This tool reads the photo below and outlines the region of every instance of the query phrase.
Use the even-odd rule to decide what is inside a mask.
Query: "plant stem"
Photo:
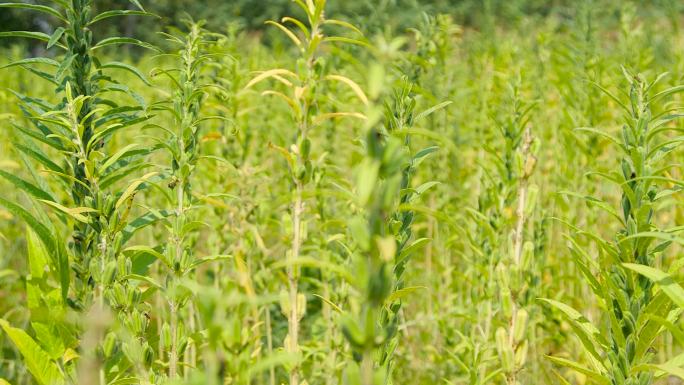
[[[514,236],[514,262],[516,266],[520,266],[521,262],[524,239],[525,211],[525,207],[527,199],[528,183],[528,175],[523,175],[520,180],[517,194],[518,202],[516,213],[517,221]],[[529,153],[532,140],[531,131],[528,126],[525,130],[523,138],[523,145],[521,150],[523,157],[523,162],[526,163],[530,155]]]
[[[289,257],[287,274],[288,278],[290,309],[288,320],[289,352],[296,355],[299,349],[298,344],[299,324],[298,305],[298,281],[297,272],[295,264],[300,254],[301,242],[301,215],[303,210],[302,195],[303,185],[298,179],[295,183],[295,198],[293,206],[293,217],[292,221],[293,229],[293,240],[292,249]],[[290,385],[299,385],[299,370],[298,366],[294,366],[290,372]]]
[[[273,351],[273,345],[272,330],[270,310],[266,306],[265,311],[266,315],[266,319],[267,345],[269,355],[271,355]],[[276,385],[275,372],[275,366],[271,364],[269,367],[269,385]]]
[[[170,315],[171,321],[170,325],[171,337],[171,346],[169,354],[169,378],[174,379],[177,377],[177,367],[178,357],[176,339],[178,318],[177,309],[177,304],[172,300],[169,304],[170,310]]]
[[[363,355],[361,366],[361,385],[373,385],[374,369],[374,361],[372,357],[372,351],[366,350]]]
[[[177,365],[178,361],[177,344],[178,312],[178,305],[174,299],[171,299],[169,304],[170,312],[170,318],[171,346],[169,356],[169,377],[174,380],[177,376]],[[174,237],[176,243],[175,252],[175,263],[180,263],[183,256],[183,238],[181,233],[184,220],[184,180],[180,180],[176,188],[177,210],[176,233]],[[179,148],[184,148],[184,141],[181,133],[178,138],[179,144]]]
[[[529,182],[528,181],[529,176],[526,172],[525,167],[530,156],[530,147],[532,143],[531,128],[529,126],[525,128],[521,150],[523,161],[523,175],[520,176],[517,197],[518,202],[516,212],[517,220],[514,232],[514,256],[513,261],[515,269],[514,270],[518,275],[522,274],[521,267],[524,240],[525,210]],[[518,306],[515,299],[512,302],[512,314],[510,322],[509,334],[509,342],[514,352],[515,352],[518,343],[515,339],[515,332],[518,313]],[[517,384],[517,372],[519,368],[516,367],[507,377],[507,384],[512,385]],[[517,291],[520,288],[512,288]]]

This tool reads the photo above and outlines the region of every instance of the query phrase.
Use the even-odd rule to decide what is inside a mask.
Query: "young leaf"
[[[596,345],[607,347],[607,343],[597,328],[592,324],[580,313],[571,307],[555,300],[541,298],[538,300],[545,302],[550,305],[559,310],[565,315],[570,322],[572,327],[575,331],[583,346],[593,359],[593,363],[603,369],[606,369],[602,363],[602,358],[596,349]]]
[[[637,264],[624,263],[623,266],[644,276],[658,285],[663,291],[675,304],[681,308],[684,308],[684,289],[668,274],[658,269],[649,266]]]
[[[144,82],[147,86],[153,86],[147,78],[140,70],[133,66],[128,64],[116,61],[112,61],[103,64],[99,67],[102,69],[121,69],[130,72]]]
[[[92,18],[88,25],[92,25],[98,22],[112,17],[127,16],[149,16],[158,18],[160,17],[151,13],[140,10],[109,10],[111,11],[106,11],[99,14]]]
[[[452,101],[445,101],[434,106],[420,113],[415,117],[415,121],[418,121],[430,115],[435,112],[440,110],[453,103]]]
[[[1,197],[0,198],[0,205],[4,206],[8,210],[13,214],[23,219],[36,233],[47,248],[52,250],[55,246],[55,242],[48,227],[47,227],[39,221],[24,208],[9,201]]]
[[[559,365],[567,367],[585,375],[590,378],[598,384],[607,385],[611,383],[609,379],[603,375],[583,366],[579,363],[562,358],[558,357],[550,356],[545,356],[550,360],[555,363]]]
[[[6,320],[0,318],[0,326],[6,333],[23,356],[26,367],[40,385],[65,385],[65,377],[60,369],[50,357],[27,333],[20,329],[12,327]]]
[[[13,174],[8,173],[0,169],[0,177],[4,178],[11,183],[16,187],[24,191],[35,198],[44,200],[53,201],[55,200],[50,194],[42,190],[38,187],[18,177]]]
[[[111,37],[99,41],[96,45],[91,48],[93,51],[107,46],[118,45],[122,45],[126,44],[139,46],[143,48],[149,49],[158,52],[162,52],[159,48],[151,44],[142,41],[137,39],[125,37]]]
[[[47,6],[25,3],[0,3],[0,8],[14,8],[25,9],[40,12],[56,17],[61,20],[66,22],[66,20],[62,14],[57,10]]]
[[[48,49],[57,44],[59,40],[62,36],[66,30],[62,27],[58,27],[53,33],[50,37],[50,39],[48,42],[47,47]]]

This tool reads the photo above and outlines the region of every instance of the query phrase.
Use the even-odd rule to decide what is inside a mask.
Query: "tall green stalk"
[[[411,207],[419,196],[436,183],[430,182],[411,188],[411,178],[418,165],[438,149],[434,146],[412,153],[410,143],[410,134],[415,122],[427,116],[445,105],[439,105],[419,114],[414,113],[416,102],[412,93],[412,85],[405,80],[385,105],[385,117],[384,126],[369,119],[365,144],[366,154],[357,170],[356,197],[360,212],[349,221],[349,230],[358,250],[352,261],[355,274],[358,278],[355,283],[360,293],[359,304],[353,304],[351,312],[343,316],[342,331],[352,348],[354,358],[360,366],[347,369],[346,377],[363,385],[392,382],[393,356],[399,344],[398,330],[403,296],[418,289],[414,287],[406,287],[403,275],[413,252],[429,241],[424,238],[413,240],[412,235],[412,226],[415,213]],[[372,103],[368,115],[374,116]]]
[[[172,159],[168,172],[170,176],[167,186],[173,192],[170,196],[173,206],[173,219],[167,222],[169,233],[169,244],[164,248],[162,261],[166,266],[164,281],[164,293],[168,306],[168,322],[164,322],[163,333],[166,337],[161,340],[162,348],[168,360],[168,378],[175,379],[180,375],[180,361],[184,353],[186,358],[186,374],[188,369],[195,366],[196,346],[182,342],[187,340],[187,335],[195,332],[195,316],[194,305],[186,289],[181,286],[183,277],[191,275],[194,268],[200,264],[188,239],[200,223],[190,214],[190,210],[198,209],[193,192],[193,173],[200,159],[200,131],[202,123],[212,117],[202,115],[202,105],[207,95],[206,85],[202,83],[202,72],[206,63],[210,60],[210,55],[203,52],[206,37],[201,24],[188,22],[188,33],[184,36],[165,34],[168,41],[179,48],[178,53],[170,55],[177,60],[177,67],[172,70],[156,69],[154,73],[166,75],[170,80],[174,90],[172,99],[158,104],[152,108],[170,112],[173,118],[173,126],[165,130],[171,134],[167,146]]]
[[[313,129],[324,122],[335,118],[346,117],[365,118],[362,114],[351,112],[331,112],[327,113],[319,111],[317,83],[323,81],[332,81],[342,83],[353,89],[360,99],[365,100],[365,96],[356,83],[345,77],[338,75],[327,75],[325,62],[319,53],[324,43],[339,41],[363,44],[367,43],[349,38],[324,35],[323,25],[336,25],[358,33],[357,29],[348,23],[332,19],[326,19],[324,15],[326,0],[296,1],[298,6],[306,15],[306,23],[291,17],[283,17],[282,24],[272,20],[268,22],[283,31],[299,50],[300,54],[295,71],[279,68],[266,71],[254,78],[247,84],[246,89],[268,78],[280,81],[288,90],[288,94],[275,90],[264,91],[264,94],[278,97],[284,100],[290,107],[296,127],[294,142],[287,148],[278,148],[288,162],[292,196],[290,213],[292,238],[286,256],[287,291],[281,297],[281,310],[287,319],[288,331],[284,344],[285,350],[294,357],[301,358],[300,337],[302,319],[307,311],[306,295],[299,290],[300,269],[299,260],[302,255],[302,247],[306,241],[303,226],[309,219],[305,203],[311,181],[315,172],[311,158],[312,146],[310,136]],[[301,383],[301,363],[297,361],[289,367],[289,385],[297,385]],[[297,28],[297,34],[285,26],[292,25]]]
[[[660,265],[663,253],[674,239],[657,227],[659,201],[670,194],[658,184],[669,180],[665,175],[670,165],[663,161],[681,142],[680,137],[673,140],[661,139],[664,133],[673,129],[667,124],[680,116],[661,108],[660,103],[664,97],[684,90],[681,86],[655,92],[656,85],[662,76],[649,83],[641,75],[625,72],[625,77],[629,84],[629,101],[625,103],[604,89],[600,87],[624,112],[624,124],[619,138],[595,129],[582,129],[609,139],[615,146],[621,156],[618,170],[607,173],[595,172],[598,176],[616,184],[621,191],[620,208],[616,210],[602,200],[592,197],[584,197],[589,204],[604,211],[616,220],[620,227],[612,242],[595,236],[590,236],[601,251],[596,261],[573,238],[570,244],[575,262],[602,306],[606,309],[607,328],[596,327],[578,312],[566,305],[549,299],[543,300],[560,311],[567,317],[589,358],[590,368],[571,361],[551,356],[553,362],[588,374],[597,381],[613,385],[651,385],[660,374],[656,369],[673,372],[667,365],[660,366],[654,365],[656,338],[664,332],[661,320],[678,318],[680,311],[671,313],[670,290],[655,292],[652,279],[659,277],[654,268]],[[575,228],[578,236],[587,233]],[[655,281],[666,285],[664,277]]]
[[[78,220],[74,222],[72,240],[69,244],[73,260],[71,267],[75,273],[75,298],[69,302],[75,308],[87,308],[93,299],[89,289],[98,285],[103,266],[118,227],[113,223],[112,210],[118,196],[106,190],[112,182],[107,177],[113,162],[122,158],[112,158],[102,152],[105,142],[115,131],[143,120],[135,112],[128,113],[106,97],[107,93],[118,87],[127,94],[132,92],[104,73],[108,69],[122,69],[139,74],[146,81],[133,67],[117,62],[101,63],[94,55],[94,51],[105,46],[129,43],[151,47],[135,39],[123,41],[114,37],[94,42],[90,26],[106,18],[127,15],[116,11],[96,15],[92,14],[92,0],[74,0],[61,6],[34,8],[24,3],[3,3],[0,7],[24,8],[51,15],[62,22],[62,26],[56,27],[52,36],[36,32],[4,32],[3,37],[26,37],[46,41],[48,49],[55,49],[64,53],[61,62],[46,58],[20,60],[11,65],[21,66],[55,85],[57,93],[64,93],[68,96],[55,105],[39,99],[18,95],[24,101],[26,114],[33,117],[39,135],[53,135],[48,138],[38,138],[35,133],[21,129],[26,135],[63,153],[70,170],[64,170],[56,164],[48,161],[44,154],[23,150],[53,172],[56,177],[71,185],[70,190],[73,202],[82,213],[102,213],[102,220]],[[35,117],[50,111],[54,112],[62,110],[65,114],[61,122]],[[39,67],[42,63],[54,68],[54,72],[45,72]],[[63,296],[67,295],[68,287],[62,286]],[[62,272],[64,281],[68,280],[67,272]],[[102,292],[100,288],[94,291],[100,296]],[[137,14],[148,15],[141,9]]]
[[[149,48],[153,47],[139,40],[113,37],[95,41],[92,36],[91,27],[104,19],[132,14],[149,15],[142,9],[130,12],[114,11],[93,14],[91,0],[60,1],[54,6],[36,6],[25,3],[1,3],[0,8],[19,8],[44,13],[60,23],[51,35],[35,32],[3,32],[0,37],[27,37],[47,42],[47,50],[57,50],[59,61],[45,57],[20,60],[9,65],[21,67],[53,85],[60,101],[56,103],[18,93],[24,114],[33,123],[33,128],[15,126],[28,140],[15,145],[24,158],[37,162],[67,192],[66,197],[52,192],[38,173],[31,171],[35,184],[7,174],[3,176],[55,211],[57,220],[52,221],[36,206],[37,216],[18,206],[0,199],[2,203],[24,218],[39,237],[49,254],[50,270],[58,276],[62,302],[58,306],[50,299],[51,287],[44,284],[34,287],[40,291],[41,306],[48,309],[55,317],[49,333],[41,332],[41,339],[49,337],[65,344],[81,332],[90,328],[86,321],[70,322],[64,317],[67,306],[78,311],[91,309],[100,316],[106,313],[105,307],[111,305],[119,310],[124,301],[114,304],[108,294],[114,285],[117,260],[122,260],[123,245],[140,226],[128,224],[135,193],[145,188],[144,182],[151,174],[135,181],[122,188],[116,184],[145,167],[142,157],[151,151],[134,151],[135,143],[116,153],[108,153],[106,143],[116,132],[146,120],[144,101],[128,87],[119,82],[113,71],[122,70],[133,74],[143,82],[149,84],[145,76],[133,66],[116,61],[102,62],[96,55],[96,51],[108,46],[135,44]],[[114,375],[102,364],[97,349],[99,337],[82,346],[83,366],[99,372],[93,378],[104,384]],[[111,98],[111,92],[121,92],[137,102],[132,105],[122,104]],[[60,235],[62,224],[71,228],[72,235],[67,247]],[[96,337],[104,335],[107,324],[98,321]],[[76,280],[70,279],[72,270]]]

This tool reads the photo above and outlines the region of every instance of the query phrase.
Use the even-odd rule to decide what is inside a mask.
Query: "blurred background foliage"
[[[383,32],[387,34],[401,32],[420,24],[422,14],[449,14],[456,23],[465,27],[486,31],[496,26],[518,26],[553,16],[561,20],[573,18],[575,0],[355,0],[330,2],[327,13],[365,27],[366,32]],[[299,11],[291,0],[158,0],[145,5],[148,11],[160,16],[162,25],[177,27],[188,14],[195,20],[207,20],[207,29],[220,32],[242,30],[259,33],[269,30],[263,40],[268,43],[276,39],[283,39],[282,35],[265,27],[265,20],[275,20],[287,15],[297,15]],[[628,1],[599,0],[594,2],[596,9],[602,10],[607,20],[618,20],[623,3],[633,2],[641,12],[661,14],[676,23],[679,15],[684,8],[684,2],[677,0],[650,0]],[[96,35],[146,36],[148,41],[159,29],[159,20],[137,17],[112,19],[102,24],[94,31]],[[49,22],[43,17],[17,9],[2,9],[0,13],[0,31],[23,30],[50,32]],[[130,2],[118,0],[99,0],[95,5],[101,10],[133,8]],[[24,2],[38,4],[46,3],[38,0],[25,0]],[[11,44],[10,40],[1,40],[1,45]]]

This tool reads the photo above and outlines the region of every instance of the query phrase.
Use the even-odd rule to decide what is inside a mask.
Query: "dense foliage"
[[[627,385],[680,384],[684,379],[682,265],[682,171],[684,52],[680,1],[424,1],[396,0],[160,1],[48,0],[0,2],[0,126],[0,385],[133,384],[347,384],[351,385],[428,384],[475,385],[574,384]]]

